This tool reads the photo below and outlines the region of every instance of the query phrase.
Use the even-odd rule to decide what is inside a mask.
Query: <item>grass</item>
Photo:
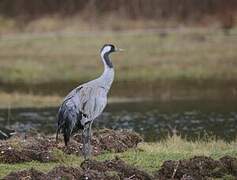
[[[39,95],[31,93],[25,93],[15,92],[7,93],[3,91],[0,91],[0,100],[1,98],[0,108],[4,109],[9,108],[9,109],[13,108],[17,108],[26,107],[24,108],[31,107],[37,108],[44,107],[52,107],[59,106],[62,102],[64,98],[64,97],[57,95]],[[118,97],[120,98],[114,97],[110,98],[109,97],[108,103],[113,103],[132,102],[136,101],[138,102],[143,100],[147,100],[148,99],[142,98],[138,98],[140,97],[134,98],[126,98]]]
[[[237,143],[235,142],[228,144],[222,141],[212,141],[206,142],[202,141],[196,142],[189,142],[183,139],[178,136],[173,136],[164,142],[154,143],[144,143],[140,144],[137,150],[132,150],[119,154],[105,154],[98,157],[99,160],[103,160],[108,158],[112,158],[117,155],[129,163],[151,172],[159,168],[165,160],[175,160],[188,158],[192,157],[196,155],[201,155],[210,156],[216,159],[221,157],[225,155],[229,155],[237,157]]]
[[[136,86],[136,84],[142,84],[150,83],[148,94],[158,95],[155,91],[164,92],[164,96],[168,91],[178,89],[174,93],[182,95],[183,90],[187,89],[187,82],[202,83],[201,87],[207,87],[208,94],[208,87],[221,91],[224,87],[232,89],[227,94],[235,94],[235,85],[237,74],[237,42],[235,36],[237,32],[236,28],[232,30],[229,36],[225,35],[221,30],[213,27],[207,28],[197,28],[185,27],[187,28],[174,29],[159,31],[123,31],[125,32],[107,31],[103,32],[99,31],[81,33],[66,31],[59,33],[36,33],[2,34],[0,44],[0,77],[1,89],[0,96],[1,102],[1,107],[43,106],[58,105],[61,99],[58,95],[64,95],[75,85],[92,79],[98,76],[102,73],[103,69],[99,55],[99,50],[104,43],[111,42],[127,51],[111,55],[116,70],[115,79],[116,88],[113,89],[113,97],[124,96],[130,96],[129,91],[123,91],[124,87]],[[144,85],[134,88],[130,88],[132,92],[139,88],[139,92],[144,90]],[[219,91],[216,97],[225,97]],[[42,94],[53,94],[51,100],[49,96]],[[197,92],[205,93],[206,91],[202,89]],[[225,82],[229,82],[233,85],[225,85]],[[190,90],[186,90],[187,97]],[[158,89],[153,89],[157,84]],[[128,83],[122,86],[123,82]],[[159,88],[159,85],[165,89]],[[139,93],[135,96],[139,97]],[[194,97],[199,96],[195,94]]]
[[[127,49],[123,53],[111,55],[116,69],[116,81],[133,81],[180,80],[186,79],[197,80],[213,79],[216,80],[236,80],[237,74],[236,61],[237,55],[236,51],[237,45],[235,36],[226,36],[219,30],[213,29],[185,29],[168,31],[164,33],[156,32],[132,32],[120,33],[112,32],[98,33],[100,32],[80,34],[75,33],[69,34],[65,33],[61,34],[30,34],[7,36],[2,36],[0,43],[0,81],[10,83],[20,82],[28,84],[34,84],[59,81],[65,82],[70,81],[75,81],[82,82],[96,77],[103,71],[99,55],[99,51],[102,45],[107,42],[111,42],[122,48]],[[236,34],[236,29],[234,29],[232,34]]]
[[[102,73],[103,69],[99,55],[99,50],[104,43],[111,42],[127,51],[111,55],[116,70],[114,87],[112,97],[124,96],[129,97],[134,94],[139,98],[139,92],[146,91],[146,95],[151,96],[153,94],[157,97],[163,93],[162,97],[166,96],[167,92],[171,91],[176,96],[190,96],[190,92],[187,87],[194,85],[192,93],[193,97],[213,96],[213,88],[217,94],[215,97],[224,97],[232,93],[235,97],[237,74],[237,40],[235,36],[237,32],[236,28],[232,30],[229,36],[225,35],[221,30],[213,27],[207,28],[197,28],[185,27],[187,28],[174,29],[159,31],[123,31],[125,32],[108,31],[102,32],[98,31],[81,33],[66,31],[59,33],[37,33],[2,34],[0,44],[0,76],[1,90],[0,95],[1,103],[0,107],[51,106],[58,105],[61,101],[59,95],[64,95],[77,84],[90,80],[98,76]],[[197,84],[199,84],[198,94],[194,94]],[[144,88],[146,83],[149,83],[148,88]],[[43,94],[53,94],[52,97]],[[132,92],[136,89],[137,94]],[[224,83],[229,81],[229,85]],[[210,92],[208,88],[212,88]]]
[[[230,155],[237,158],[237,141],[229,143],[226,143],[220,140],[216,141],[212,140],[208,141],[189,142],[177,136],[173,136],[168,139],[164,142],[150,143],[141,143],[137,149],[132,149],[126,152],[120,153],[106,153],[93,158],[99,160],[103,160],[112,159],[117,156],[124,160],[128,163],[134,165],[151,173],[159,168],[165,160],[176,160],[183,159],[191,157],[198,155],[202,155],[209,156],[215,159],[219,158],[225,155]],[[46,172],[58,165],[63,164],[69,166],[79,166],[83,158],[72,155],[65,156],[61,151],[55,151],[55,156],[61,161],[58,163],[41,163],[33,161],[33,162],[14,164],[0,164],[0,178],[8,174],[9,172],[14,171],[32,168],[33,167],[40,170]]]
[[[0,90],[0,97],[1,101],[0,108],[8,108],[27,107],[48,107],[57,106],[62,102],[63,98],[56,95],[36,95],[32,94],[20,93],[15,92],[11,93],[1,92]]]

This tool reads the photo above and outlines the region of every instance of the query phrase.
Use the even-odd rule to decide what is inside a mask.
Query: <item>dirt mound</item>
[[[195,156],[195,157],[185,160],[174,161],[168,160],[170,161],[165,161],[161,167],[162,168],[155,173],[155,177],[158,179],[181,179],[185,180],[192,179],[196,179],[217,178],[221,178],[227,175],[237,176],[236,171],[237,173],[237,159],[229,156],[222,157],[220,160],[215,160],[209,157],[201,156]]]
[[[116,131],[109,129],[102,129],[104,130],[97,131],[93,133],[92,143],[93,147],[93,150],[94,154],[97,154],[102,151],[103,151],[124,152],[130,148],[135,148],[139,142],[140,142],[143,140],[140,135],[134,132],[126,130]],[[78,134],[73,137],[73,140],[77,141],[79,143],[83,142],[82,141],[82,139],[81,134]]]
[[[56,147],[55,143],[51,143],[55,145],[46,145],[47,141],[48,143],[48,138],[41,136],[43,137],[32,137],[25,140],[25,139],[17,137],[16,139],[12,139],[7,141],[0,141],[0,162],[5,163],[15,163],[28,162],[34,160],[42,162],[48,162],[57,161],[54,157],[52,151],[54,146],[55,147]]]
[[[88,161],[84,161],[81,165],[82,169],[86,170],[91,169],[89,170],[94,170],[100,172],[108,172],[108,171],[112,172],[116,172],[120,178],[120,179],[124,179],[128,178],[133,179],[148,180],[153,178],[149,175],[149,174],[134,167],[125,163],[125,162],[117,158],[113,160],[109,160],[102,162],[92,160]]]
[[[57,160],[53,157],[52,153],[50,153],[46,151],[42,151],[26,150],[19,150],[21,151],[14,149],[9,149],[5,150],[2,150],[1,153],[0,158],[0,162],[5,163],[13,163],[28,162],[34,160],[42,162],[46,162],[55,161]]]
[[[224,177],[228,177],[233,179],[237,179],[237,159],[229,156],[225,156],[217,160],[213,160],[212,158],[203,156],[197,156],[192,158],[184,160],[174,161],[169,160],[164,162],[160,170],[154,173],[154,177],[143,171],[138,169],[135,167],[127,164],[122,160],[117,158],[112,160],[107,160],[102,162],[93,160],[86,161],[82,162],[80,167],[70,167],[60,166],[56,167],[46,174],[42,172],[33,169],[16,172],[11,173],[3,179],[7,180],[24,179],[42,180],[61,179],[68,179],[77,180],[86,179],[91,180],[95,179],[100,180],[118,180],[122,179],[139,180],[151,180],[155,179],[164,180],[170,179],[175,180],[185,180],[208,179],[224,179]]]
[[[106,151],[115,152],[123,152],[129,149],[129,148],[133,148],[137,147],[137,144],[143,140],[140,135],[134,132],[126,130],[116,131],[109,129],[102,129],[104,130],[96,131],[93,134],[93,135],[91,143],[92,143],[92,152],[95,156],[96,155],[100,154]],[[63,151],[68,154],[82,155],[82,138],[81,134],[75,134],[71,139],[69,144],[67,148],[63,145],[58,144],[57,147]]]
[[[61,179],[63,177],[65,179],[75,179],[82,176],[83,174],[83,172],[81,168],[68,167],[62,166],[58,166],[60,167],[56,167],[47,174],[47,179]]]
[[[27,170],[26,170],[15,172],[10,173],[10,174],[3,178],[3,180],[42,180],[46,178],[46,175],[42,172],[39,171],[32,168],[33,169]]]
[[[229,156],[225,156],[221,158],[220,157],[220,161],[225,167],[229,173],[237,177],[237,158],[236,158]]]
[[[0,162],[5,163],[11,163],[26,162],[34,160],[38,161],[43,162],[57,161],[53,154],[53,149],[59,149],[68,154],[74,154],[79,156],[82,155],[82,143],[81,134],[77,134],[72,137],[70,143],[66,148],[64,145],[62,139],[59,139],[59,143],[56,144],[55,137],[50,136],[36,135],[32,137],[24,138],[26,137],[18,137],[4,141],[0,141]],[[127,150],[127,149],[136,147],[138,143],[142,141],[142,138],[136,133],[129,131],[125,130],[121,131],[116,131],[107,129],[103,129],[105,130],[95,131],[92,140],[93,154],[96,155],[100,154],[106,151],[118,152],[122,152]]]
[[[4,178],[3,177],[4,180],[25,179],[45,180],[60,179],[80,180],[82,179],[95,180],[93,179],[100,180],[118,180],[122,179],[141,180],[149,180],[153,178],[146,173],[131,166],[126,164],[124,161],[117,159],[114,160],[101,162],[95,161],[86,161],[81,164],[81,168],[68,167],[62,166],[56,167],[52,170],[46,174],[39,171],[33,169],[27,170],[11,173]]]

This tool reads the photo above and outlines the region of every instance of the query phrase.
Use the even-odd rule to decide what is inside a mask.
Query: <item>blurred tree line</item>
[[[237,0],[0,0],[0,15],[3,16],[13,18],[18,18],[26,20],[31,20],[42,16],[53,15],[60,15],[65,16],[80,15],[87,14],[87,19],[94,15],[101,16],[106,15],[110,13],[115,13],[122,16],[126,18],[134,19],[139,18],[153,19],[162,18],[175,18],[183,20],[190,19],[197,20],[202,17],[206,15],[211,16],[219,15],[234,14],[237,9]]]

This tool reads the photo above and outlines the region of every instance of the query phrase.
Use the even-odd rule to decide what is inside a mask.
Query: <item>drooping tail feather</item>
[[[58,136],[61,131],[62,135],[63,133],[65,146],[67,146],[68,143],[70,138],[71,133],[70,122],[67,117],[66,119],[65,119],[62,114],[64,113],[60,112],[59,111],[58,118],[58,125],[56,133],[56,142],[58,142]]]
[[[65,121],[64,126],[62,126],[62,128],[64,139],[65,146],[67,146],[68,142],[69,142],[71,133],[70,122],[69,121]]]
[[[56,141],[58,138],[58,134],[61,132],[63,134],[64,138],[64,142],[66,147],[70,139],[71,134],[77,130],[78,129],[82,128],[80,121],[82,117],[81,113],[78,113],[76,107],[76,106],[71,107],[65,106],[61,106],[59,110],[58,117],[58,128],[56,134]],[[64,103],[63,105],[65,105]]]

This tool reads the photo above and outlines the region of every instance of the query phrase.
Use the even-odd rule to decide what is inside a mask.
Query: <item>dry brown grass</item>
[[[45,96],[40,95],[26,94],[16,93],[18,92],[12,93],[0,92],[0,98],[1,102],[0,104],[0,108],[8,108],[27,107],[44,107],[57,106],[62,100],[62,98],[58,96],[54,95],[50,96],[44,95]]]

